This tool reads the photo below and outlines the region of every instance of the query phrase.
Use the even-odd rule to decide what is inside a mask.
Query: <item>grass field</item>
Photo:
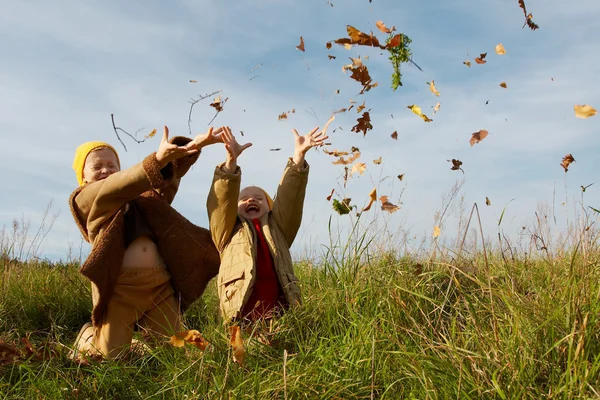
[[[180,349],[165,345],[128,361],[102,361],[80,366],[66,357],[80,326],[89,319],[91,301],[87,282],[78,274],[76,263],[17,262],[6,256],[0,265],[0,339],[23,350],[20,359],[0,365],[0,398],[153,399],[230,398],[284,399],[309,398],[338,399],[360,398],[413,399],[481,399],[600,398],[600,255],[597,232],[586,227],[558,245],[543,235],[544,229],[536,230],[532,252],[522,252],[488,244],[485,251],[475,244],[450,250],[433,244],[430,252],[403,256],[377,248],[364,234],[343,243],[334,243],[318,262],[298,262],[296,271],[302,283],[304,303],[276,321],[272,329],[272,347],[246,338],[246,363],[242,366],[233,362],[227,331],[218,318],[218,304],[214,285],[184,314],[187,327],[201,331],[211,345],[204,352],[190,345]],[[32,344],[29,353],[24,336]]]

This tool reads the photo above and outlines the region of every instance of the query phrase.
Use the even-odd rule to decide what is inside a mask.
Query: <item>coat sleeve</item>
[[[103,225],[115,215],[119,209],[143,193],[151,189],[160,190],[172,183],[174,176],[172,163],[161,169],[153,152],[141,162],[128,169],[115,173],[102,180],[84,186],[72,201],[75,210],[80,218],[85,224],[86,233],[92,241]]]
[[[191,167],[198,159],[200,151],[198,153],[188,156],[180,158],[172,162],[172,166],[164,167],[173,169],[173,178],[163,187],[155,190],[171,205],[178,190],[181,178],[186,174]],[[181,136],[176,136],[169,139],[169,142],[180,146],[184,146],[189,143],[192,139]]]
[[[212,239],[219,252],[222,252],[231,238],[237,221],[237,206],[240,189],[241,177],[241,171],[238,166],[236,172],[232,174],[224,172],[222,169],[223,164],[216,167],[212,183],[207,200],[207,208],[209,220],[209,225]]]
[[[301,166],[296,165],[291,159],[289,159],[277,190],[276,196],[274,200],[272,212],[275,222],[284,235],[289,248],[292,244],[301,225],[303,209],[309,170],[309,166],[306,162]]]

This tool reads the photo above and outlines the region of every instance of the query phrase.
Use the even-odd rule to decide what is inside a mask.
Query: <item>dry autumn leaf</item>
[[[216,109],[217,112],[221,112],[223,111],[223,107],[226,102],[229,99],[227,98],[223,100],[222,101],[222,96],[218,96],[218,97],[214,99],[212,103],[210,103],[210,106]]]
[[[358,106],[356,110],[357,113],[360,113],[366,106],[366,101],[364,101],[363,104]]]
[[[395,30],[395,26],[390,29],[391,28],[387,28],[383,22],[383,21],[380,20],[376,22],[376,24],[377,28],[383,33],[389,34]]]
[[[531,30],[535,30],[539,28],[539,26],[533,22],[531,13],[528,14],[526,8],[524,1],[525,0],[518,0],[519,5],[522,9],[525,16],[525,22],[523,26],[523,28],[526,24]]]
[[[197,83],[197,80],[191,79],[188,81],[191,83]]]
[[[175,347],[183,347],[186,342],[204,351],[208,347],[208,342],[204,339],[199,331],[195,330],[187,330],[176,334],[172,336],[169,343]]]
[[[323,152],[328,155],[330,155],[336,157],[344,156],[349,154],[349,152],[345,151],[340,151],[336,150],[330,151],[326,149],[323,149]]]
[[[356,172],[357,172],[361,175],[363,174],[366,169],[366,163],[358,162],[353,165],[351,171],[350,170],[350,175],[352,175]]]
[[[282,112],[278,117],[278,121],[279,120],[287,119],[288,117],[287,113],[286,112]]]
[[[497,45],[496,44],[495,51],[498,55],[505,55],[506,53],[504,46],[501,43]]]
[[[470,68],[471,66],[471,62],[468,60],[467,60],[462,63],[466,65],[466,66]]]
[[[329,126],[335,119],[335,115],[332,115],[326,123],[321,131],[323,136],[325,136],[327,132],[327,130]]]
[[[405,174],[401,174],[397,176],[400,181],[403,181]]]
[[[357,159],[361,156],[361,153],[359,152],[354,152],[352,156],[347,159],[345,159],[342,157],[341,157],[337,160],[331,163],[335,164],[333,165],[338,165],[342,164],[343,165],[347,165],[351,163]]]
[[[475,58],[475,62],[478,64],[485,64],[487,61],[486,62],[485,58],[487,55],[487,53],[481,53],[479,57]]]
[[[505,82],[502,82],[498,85],[501,87],[506,89],[507,88],[507,84]]]
[[[388,196],[381,196],[379,199],[382,204],[381,207],[382,210],[385,211],[392,213],[395,212],[400,209],[400,207],[396,205],[395,205],[388,200]]]
[[[398,138],[398,134],[397,131],[395,131],[391,134],[391,138],[395,140],[399,139]]]
[[[438,226],[434,226],[433,233],[433,238],[437,238],[440,235],[441,231],[440,227]]]
[[[357,119],[357,123],[356,125],[352,127],[351,131],[356,133],[363,132],[363,136],[366,136],[367,130],[372,130],[373,128],[372,124],[371,123],[369,112],[367,111],[368,112],[364,112],[362,116]]]
[[[336,56],[330,55],[328,55],[328,59],[331,60],[333,59],[334,61],[336,58]]]
[[[335,191],[335,189],[332,189],[330,195],[326,197],[327,201],[330,201]]]
[[[486,201],[485,201],[487,206],[491,206],[491,202],[487,196],[486,197]]]
[[[240,365],[244,365],[245,356],[246,352],[241,335],[241,330],[239,326],[235,325],[229,327],[230,337],[230,344],[233,350],[233,361]]]
[[[560,165],[564,168],[565,173],[568,172],[568,167],[569,167],[571,163],[575,162],[575,160],[572,155],[573,154],[567,154],[567,155],[563,157],[562,162]]]
[[[434,82],[434,80],[430,81],[432,82],[428,82],[430,90],[433,94],[439,97],[440,95],[439,91],[436,88]]]
[[[453,159],[451,160],[447,160],[447,161],[452,163],[451,171],[452,170],[460,170],[464,172],[461,167],[463,163],[459,160],[457,159]]]
[[[407,108],[411,110],[414,113],[422,118],[425,122],[429,122],[434,121],[428,117],[424,114],[423,114],[421,109],[419,106],[412,104],[414,105],[407,106]]]
[[[439,101],[434,107],[433,110],[433,114],[437,113],[439,111],[441,104]]]
[[[376,188],[375,188],[369,193],[370,200],[368,204],[365,208],[363,208],[362,212],[367,211],[369,211],[372,205],[377,199],[377,195]]]
[[[342,38],[334,40],[335,44],[346,45],[362,45],[382,48],[377,38],[372,34],[368,35],[349,25],[347,25],[347,31],[349,38]]]
[[[148,139],[154,137],[157,131],[157,129],[153,129],[148,135],[146,135],[144,139]]]
[[[377,158],[379,159],[373,160],[373,162],[374,164],[379,165],[380,165],[382,161],[382,157]]]
[[[372,83],[372,78],[371,78],[367,67],[361,63],[360,65],[353,64],[344,67],[343,69],[344,71],[348,69],[352,72],[350,76],[351,79],[355,80],[363,85],[363,87],[360,92],[360,95],[368,91],[373,88],[378,86],[378,82]]]
[[[299,51],[305,52],[305,46],[304,41],[302,35],[300,38],[300,43],[297,47],[296,45],[296,49],[301,50]]]
[[[575,115],[576,117],[586,119],[584,118],[588,118],[597,114],[597,111],[592,107],[588,105],[575,105],[574,107]]]
[[[472,146],[477,143],[478,143],[484,139],[488,136],[488,131],[486,130],[480,130],[480,131],[473,133],[471,138],[469,142],[471,146]]]

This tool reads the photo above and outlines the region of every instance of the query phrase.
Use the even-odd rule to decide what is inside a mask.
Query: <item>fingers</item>
[[[248,142],[250,143],[247,143],[241,146],[240,151],[240,153],[244,151],[246,149],[252,146],[252,143]]]
[[[163,135],[161,141],[162,142],[168,142],[169,130],[167,126],[164,126],[163,129]]]
[[[310,136],[314,135],[314,133],[318,131],[319,127],[318,126],[316,127],[311,131],[310,131],[308,135],[312,135]]]
[[[292,130],[294,134],[297,138],[300,137],[300,136],[297,130],[296,129],[292,129]]]

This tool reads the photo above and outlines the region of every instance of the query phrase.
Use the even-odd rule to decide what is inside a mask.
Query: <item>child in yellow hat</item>
[[[237,157],[252,144],[239,145],[228,127],[224,127],[223,138],[227,152],[226,162],[216,167],[212,184],[207,201],[210,229],[213,240],[221,256],[221,265],[217,281],[221,312],[225,323],[239,319],[254,321],[270,317],[278,310],[301,301],[301,294],[295,274],[289,249],[300,227],[309,167],[305,160],[305,154],[313,147],[322,145],[328,137],[316,128],[302,137],[294,130],[295,148],[293,157],[288,160],[274,200],[261,188],[254,186],[247,187],[240,191],[241,170],[237,165]]]
[[[72,214],[86,241],[92,243],[92,251],[79,271],[91,281],[93,306],[91,323],[82,328],[77,339],[75,357],[80,353],[115,357],[131,343],[135,324],[154,336],[171,335],[181,329],[181,313],[201,295],[209,280],[218,273],[219,256],[206,229],[195,226],[170,206],[177,191],[180,180],[196,161],[202,147],[222,141],[221,128],[199,135],[193,140],[183,137],[168,138],[168,128],[164,126],[164,133],[158,149],[138,164],[123,171],[115,148],[105,142],[87,142],[77,148],[73,164],[79,186],[69,198]]]

